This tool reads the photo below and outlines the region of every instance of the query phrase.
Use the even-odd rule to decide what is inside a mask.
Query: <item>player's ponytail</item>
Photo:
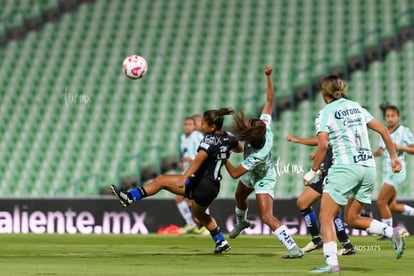
[[[234,110],[231,108],[222,108],[218,110],[208,110],[203,113],[203,119],[210,125],[216,125],[217,130],[221,130],[223,125],[225,115],[229,115],[234,114]]]
[[[235,133],[239,140],[246,141],[251,144],[255,148],[262,148],[265,142],[266,127],[265,123],[261,120],[256,118],[254,119],[246,120],[244,114],[242,107],[239,114],[234,114],[234,122],[231,130]]]
[[[335,75],[329,75],[322,80],[321,84],[321,88],[323,91],[325,93],[334,99],[337,99],[345,96],[346,86],[345,82],[342,79]]]

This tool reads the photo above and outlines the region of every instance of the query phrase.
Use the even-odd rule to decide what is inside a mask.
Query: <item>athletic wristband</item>
[[[305,174],[304,179],[305,180],[309,182],[309,183],[318,175],[317,171],[315,171],[311,169],[310,170],[310,171]]]

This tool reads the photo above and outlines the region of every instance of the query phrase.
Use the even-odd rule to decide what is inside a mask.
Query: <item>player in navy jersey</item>
[[[209,231],[216,245],[213,253],[217,254],[230,250],[230,245],[225,239],[223,234],[212,215],[205,213],[208,207],[217,196],[220,189],[221,173],[221,169],[229,155],[231,150],[235,152],[242,152],[243,147],[234,136],[222,130],[223,123],[225,115],[229,115],[234,113],[234,109],[224,108],[217,110],[209,110],[203,113],[202,122],[202,129],[205,135],[198,148],[197,154],[183,175],[178,174],[174,175],[160,175],[151,182],[142,187],[128,190],[119,189],[113,185],[111,187],[113,193],[124,207],[128,206],[132,203],[143,198],[154,195],[162,189],[167,190],[175,194],[183,195],[192,201],[191,205],[193,214]]]
[[[328,171],[332,164],[332,148],[328,145],[328,150],[319,170],[319,177],[308,186],[300,195],[297,200],[297,205],[306,223],[308,230],[312,237],[312,239],[303,249],[304,252],[309,252],[313,250],[322,248],[323,244],[321,236],[316,213],[312,206],[312,204],[321,199],[323,190],[323,184]],[[355,249],[351,243],[347,234],[346,234],[344,222],[339,213],[334,220],[334,224],[337,236],[342,245],[342,249],[338,251],[338,255],[351,255],[356,253]],[[307,138],[299,138],[292,134],[289,134],[286,139],[290,142],[311,146],[317,146],[318,142],[317,137]],[[312,160],[314,156],[312,153]]]

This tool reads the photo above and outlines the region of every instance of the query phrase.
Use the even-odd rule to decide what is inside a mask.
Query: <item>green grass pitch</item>
[[[308,253],[301,259],[284,260],[280,258],[286,251],[280,242],[272,235],[262,235],[252,236],[242,235],[234,240],[229,240],[232,247],[230,251],[221,255],[212,254],[214,246],[211,237],[190,235],[186,236],[134,235],[69,235],[1,234],[0,239],[0,275],[138,275],[307,275],[309,269],[324,264],[322,250],[318,250]],[[414,238],[410,237],[406,238],[406,250],[401,260],[396,260],[389,241],[379,241],[373,236],[366,237],[351,237],[351,241],[359,250],[355,256],[340,256],[339,260],[342,270],[341,275],[412,275],[414,270],[413,262],[414,252]],[[310,236],[293,236],[299,246],[304,246],[309,240]]]

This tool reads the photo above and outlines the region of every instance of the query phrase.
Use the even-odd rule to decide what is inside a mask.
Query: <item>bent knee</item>
[[[299,197],[296,202],[296,204],[299,210],[303,210],[309,207],[308,203],[300,197]]]

